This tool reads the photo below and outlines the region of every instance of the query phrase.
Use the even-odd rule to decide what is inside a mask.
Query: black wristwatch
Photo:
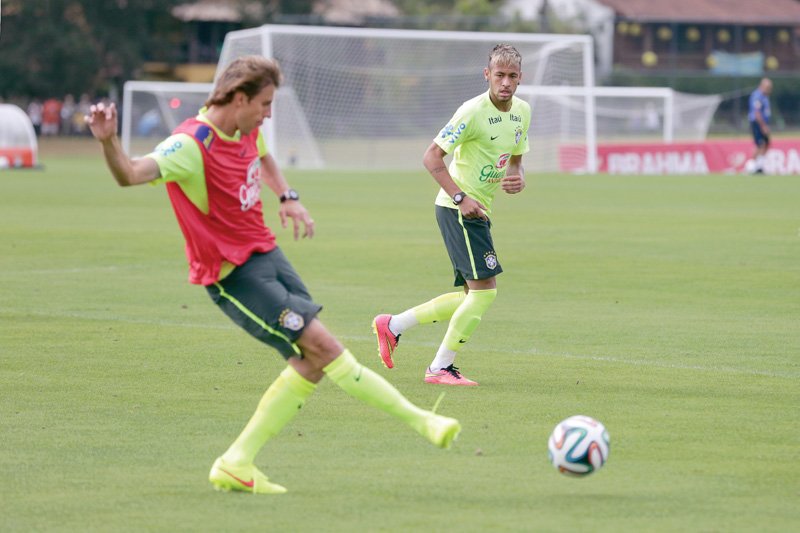
[[[288,200],[299,200],[299,195],[296,190],[289,188],[285,193],[281,194],[279,198],[281,203],[283,203]]]
[[[459,191],[452,196],[452,199],[455,205],[458,205],[463,202],[463,201],[466,196],[465,192]]]

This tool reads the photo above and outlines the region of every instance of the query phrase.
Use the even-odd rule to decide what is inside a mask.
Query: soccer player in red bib
[[[416,407],[378,374],[361,365],[316,317],[322,307],[313,301],[301,279],[276,244],[273,232],[264,224],[260,194],[262,182],[279,198],[279,217],[284,228],[291,218],[295,238],[314,236],[314,222],[268,152],[259,127],[270,117],[274,94],[282,79],[277,62],[257,56],[246,56],[233,61],[219,77],[205,106],[196,117],[186,120],[148,156],[131,160],[123,151],[117,135],[117,114],[114,104],[92,106],[86,122],[101,145],[106,162],[119,186],[164,182],[185,241],[190,283],[202,285],[220,309],[252,336],[277,349],[289,363],[263,395],[254,414],[233,444],[214,462],[208,478],[216,489],[275,494],[286,492],[284,487],[270,481],[254,464],[255,457],[269,438],[275,436],[294,416],[325,375],[351,395],[402,420],[435,445],[447,449],[460,431],[459,421]]]

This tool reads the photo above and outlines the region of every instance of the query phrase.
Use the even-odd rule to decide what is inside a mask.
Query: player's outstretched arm
[[[294,240],[298,240],[300,236],[300,226],[302,223],[303,229],[302,238],[311,238],[314,234],[314,222],[307,210],[299,200],[286,200],[280,204],[279,213],[282,227],[286,229],[288,219],[292,219]],[[267,185],[278,197],[287,192],[290,188],[277,163],[271,154],[267,154],[261,158],[262,166],[262,179]]]
[[[116,106],[112,103],[108,105],[101,103],[91,106],[89,114],[85,116],[85,121],[93,135],[101,144],[106,162],[114,177],[120,186],[130,186],[149,182],[159,177],[160,173],[157,163],[152,158],[144,158],[133,160],[126,155],[123,150],[117,134],[117,115]]]
[[[510,158],[509,165],[506,176],[502,180],[501,185],[504,191],[509,194],[516,194],[520,192],[525,188],[526,184],[524,177],[524,171],[522,165],[522,155],[515,155]]]

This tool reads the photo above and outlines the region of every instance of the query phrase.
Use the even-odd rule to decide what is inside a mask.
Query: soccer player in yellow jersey
[[[499,44],[491,51],[484,75],[489,85],[488,91],[462,104],[425,153],[423,163],[441,188],[435,200],[436,217],[454,269],[456,287],[463,287],[463,291],[450,292],[396,315],[382,314],[375,317],[373,324],[382,361],[389,368],[395,366],[392,357],[401,333],[418,324],[449,320],[448,330],[434,358],[425,372],[425,383],[474,386],[477,382],[467,379],[453,363],[461,346],[468,341],[496,296],[496,275],[502,271],[492,239],[490,215],[494,196],[499,187],[508,194],[517,194],[525,188],[521,156],[529,150],[528,131],[530,124],[530,105],[514,95],[521,79],[521,55],[512,45]],[[454,155],[449,169],[443,159],[448,153]]]

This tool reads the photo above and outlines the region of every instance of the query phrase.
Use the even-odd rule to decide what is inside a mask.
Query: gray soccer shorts
[[[459,210],[436,205],[435,209],[437,221],[453,266],[455,277],[454,286],[463,286],[467,280],[487,279],[495,276],[503,271],[496,254],[490,230],[491,222],[479,218],[473,219],[464,218]]]
[[[206,287],[211,298],[233,321],[254,337],[278,350],[285,359],[294,356],[302,357],[302,352],[294,342],[299,338],[307,324],[317,316],[322,307],[314,302],[299,276],[280,249],[276,248],[266,253],[255,253],[242,265],[236,268],[225,278]]]

